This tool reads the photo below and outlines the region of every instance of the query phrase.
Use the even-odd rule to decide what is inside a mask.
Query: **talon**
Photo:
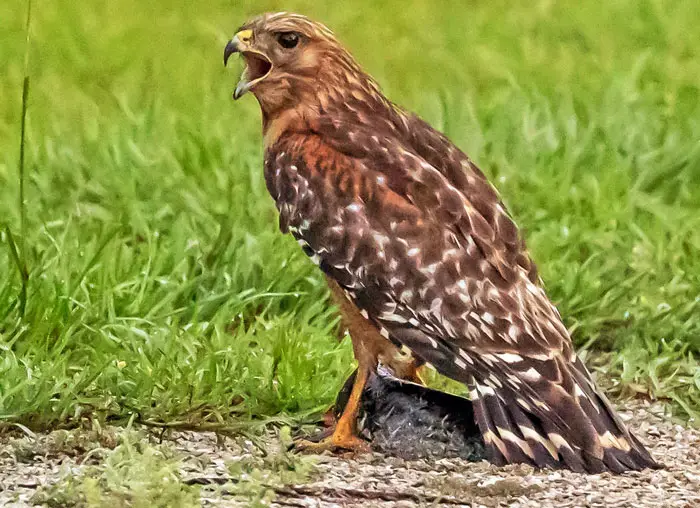
[[[422,386],[427,386],[425,378],[425,374],[420,374],[425,372],[425,365],[417,365],[413,362],[404,370],[400,370],[397,372],[395,372],[395,376],[402,380],[408,381]]]
[[[427,386],[426,377],[425,371],[427,370],[424,364],[416,368],[414,374],[415,381],[414,382],[423,386]]]
[[[367,453],[371,451],[369,443],[355,436],[340,436],[332,435],[317,442],[301,439],[294,442],[294,449],[299,452],[306,453],[320,454],[327,451],[331,452],[344,451],[349,451],[356,454],[363,453]]]

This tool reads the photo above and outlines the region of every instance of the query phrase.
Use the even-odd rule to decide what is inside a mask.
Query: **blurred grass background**
[[[30,49],[30,94],[26,149],[27,263],[31,271],[26,316],[19,315],[20,279],[6,232],[0,233],[0,421],[18,422],[35,428],[74,424],[84,418],[143,421],[206,428],[246,426],[250,421],[303,420],[329,405],[352,366],[351,347],[337,341],[337,320],[322,279],[291,239],[278,234],[275,211],[263,183],[259,110],[252,96],[234,104],[230,97],[240,70],[222,68],[223,45],[248,16],[269,10],[294,10],[327,23],[396,102],[417,112],[466,150],[494,181],[526,235],[547,286],[588,361],[607,374],[612,393],[671,399],[682,415],[696,417],[700,409],[700,144],[700,5],[696,0],[524,1],[358,1],[339,4],[304,1],[174,1],[98,0],[65,2],[34,2]],[[0,2],[0,223],[20,237],[17,169],[25,43],[26,2]]]

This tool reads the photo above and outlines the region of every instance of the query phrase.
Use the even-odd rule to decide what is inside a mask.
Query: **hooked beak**
[[[242,30],[235,35],[232,40],[228,42],[224,50],[224,65],[226,66],[231,55],[235,53],[239,53],[245,58],[246,66],[239,82],[233,94],[234,101],[238,99],[246,93],[257,83],[266,77],[272,69],[272,64],[268,58],[262,53],[251,48],[252,38],[253,34],[252,30]]]

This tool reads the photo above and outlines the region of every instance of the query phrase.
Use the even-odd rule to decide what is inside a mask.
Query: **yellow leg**
[[[404,363],[395,362],[389,366],[394,370],[394,375],[400,379],[408,381],[425,386],[426,384],[424,377],[420,372],[425,370],[425,364],[420,364],[417,360],[413,359],[408,362],[409,363],[403,362]]]
[[[427,368],[425,364],[417,366],[416,366],[414,371],[413,374],[414,382],[415,382],[424,386],[427,386],[426,379],[425,375],[421,372],[425,372],[426,368]]]
[[[356,422],[364,388],[370,373],[375,369],[379,361],[391,368],[398,378],[424,384],[418,372],[420,363],[409,355],[402,354],[400,350],[386,338],[380,334],[379,330],[366,319],[355,305],[347,299],[339,285],[328,277],[328,281],[333,298],[340,309],[344,325],[350,332],[354,354],[358,362],[358,369],[350,396],[341,416],[338,420],[331,436],[316,443],[303,440],[296,443],[296,448],[316,452],[337,449],[347,449],[355,451],[365,451],[370,449],[368,443],[357,436]]]
[[[369,373],[369,368],[365,365],[360,364],[357,373],[350,396],[341,416],[336,424],[333,434],[317,443],[304,440],[296,441],[295,449],[313,453],[319,453],[324,451],[340,449],[349,450],[356,452],[366,452],[370,450],[369,444],[356,435],[356,422],[363,392]]]

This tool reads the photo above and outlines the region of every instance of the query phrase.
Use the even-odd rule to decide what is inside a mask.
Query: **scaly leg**
[[[343,292],[336,282],[328,277],[328,281],[334,300],[340,309],[343,323],[350,333],[355,357],[358,363],[358,368],[349,399],[341,415],[336,424],[332,435],[316,443],[303,440],[296,443],[296,448],[316,452],[340,448],[361,451],[369,450],[369,445],[357,436],[356,422],[364,389],[370,373],[376,369],[379,361],[391,368],[398,378],[424,384],[418,372],[421,363],[409,355],[403,354],[392,342],[381,335],[376,327],[360,313],[359,309],[345,297]]]
[[[425,376],[420,373],[426,370],[425,364],[422,364],[414,360],[408,369],[403,378],[404,379],[421,385],[426,386]]]
[[[295,449],[316,453],[322,452],[327,450],[344,449],[359,452],[364,452],[370,450],[369,444],[356,435],[356,422],[360,406],[363,391],[368,378],[371,367],[361,360],[361,355],[359,365],[350,396],[341,416],[338,420],[332,435],[324,439],[317,443],[304,440],[297,441],[295,444]]]

